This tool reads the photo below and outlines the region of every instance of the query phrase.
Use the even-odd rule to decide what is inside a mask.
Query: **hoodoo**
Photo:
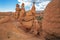
[[[20,10],[22,9],[19,8],[19,4],[16,4],[16,9],[14,10],[16,10],[15,14],[15,18],[18,19],[19,18]]]

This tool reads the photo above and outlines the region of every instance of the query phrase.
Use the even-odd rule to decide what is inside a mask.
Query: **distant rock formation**
[[[26,12],[24,7],[24,3],[22,3],[21,8],[20,15],[19,13],[19,18],[18,19],[21,24],[20,27],[26,29],[30,31],[30,30],[35,31],[33,32],[37,34],[40,27],[40,26],[35,16],[36,16],[36,12],[35,8],[36,10],[34,3],[30,11]],[[35,22],[35,20],[36,20],[36,21]]]
[[[36,14],[36,12],[35,8],[36,10],[35,5],[33,5],[30,11],[26,12],[26,19],[24,20],[27,20],[34,19],[34,18]]]
[[[31,9],[32,14],[35,16],[36,14],[36,9],[34,3]]]
[[[15,14],[14,14],[16,19],[18,19],[20,14],[21,9],[19,8],[19,4],[16,4],[16,9],[14,10],[16,10]]]
[[[18,19],[21,20],[23,19],[25,12],[24,3],[22,3],[21,8],[20,14]]]
[[[26,12],[24,7],[24,3],[22,3],[21,8],[20,14],[18,19],[20,23],[24,24],[21,26],[25,25],[23,26],[28,26],[25,28],[30,28],[32,26],[33,20],[32,19],[34,18],[35,12],[34,14],[35,10],[35,6],[33,5],[31,10],[27,12]]]
[[[52,0],[47,6],[44,12],[44,15],[42,25],[43,32],[44,30],[47,34],[51,34],[57,37],[57,36],[60,37],[60,0]]]

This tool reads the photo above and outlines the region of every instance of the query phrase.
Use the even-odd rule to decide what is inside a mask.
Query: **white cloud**
[[[35,5],[36,9],[36,10],[40,11],[38,10],[44,10],[47,5],[50,1],[44,1],[40,3]],[[32,2],[31,1],[33,0],[29,0],[31,2],[28,2],[28,0],[24,0],[22,1],[23,0],[18,0],[20,6],[23,2],[25,4],[25,8],[26,10],[30,10],[32,6]],[[39,1],[41,0],[37,0],[37,2]],[[37,7],[37,5],[38,5],[38,6]],[[28,7],[29,7],[29,8],[28,9]]]
[[[18,2],[21,2],[23,0],[18,0]]]
[[[21,5],[23,2],[25,5],[26,6],[31,6],[31,3],[29,2],[24,1],[20,0],[17,1],[21,3],[18,3]]]
[[[45,9],[47,5],[50,1],[44,1],[46,2],[42,2],[38,4],[40,6],[35,5],[36,9],[36,10],[40,11],[38,10],[44,10]]]
[[[21,1],[23,0],[18,0],[20,7],[23,2],[25,5],[26,10],[29,10],[31,7],[32,3],[27,1],[28,0]],[[27,8],[28,7],[30,8]]]

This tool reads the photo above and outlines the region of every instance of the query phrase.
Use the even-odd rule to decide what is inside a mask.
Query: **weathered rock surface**
[[[16,10],[15,8],[16,12],[14,14],[15,19],[18,19],[20,14],[21,9],[19,8],[19,4],[16,4]]]
[[[38,38],[31,34],[24,32],[22,29],[18,28],[17,24],[18,26],[18,23],[16,22],[5,22],[7,23],[0,24],[0,40],[40,40],[42,39]]]
[[[52,34],[56,36],[60,37],[60,0],[52,0],[48,5],[45,10],[44,13],[44,19],[43,17],[42,27],[43,31],[47,32],[48,34]]]
[[[20,23],[21,23],[25,26],[27,27],[24,27],[30,29],[32,27],[35,15],[35,6],[33,5],[31,10],[27,12],[25,12],[24,3],[22,3],[21,8],[22,6],[20,13],[19,19]]]

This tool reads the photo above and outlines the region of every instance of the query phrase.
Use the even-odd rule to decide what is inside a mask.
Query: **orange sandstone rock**
[[[15,17],[17,20],[19,17],[21,8],[20,10],[19,5],[20,4],[16,4],[16,8]]]
[[[24,16],[25,12],[24,3],[22,3],[21,8],[20,15],[19,16],[19,20],[23,20],[22,19]]]
[[[43,31],[44,31],[50,34],[54,34],[55,36],[59,36],[60,38],[60,7],[59,3],[60,5],[60,0],[52,0],[47,6],[44,12],[43,20],[42,24],[43,28],[42,26]]]

